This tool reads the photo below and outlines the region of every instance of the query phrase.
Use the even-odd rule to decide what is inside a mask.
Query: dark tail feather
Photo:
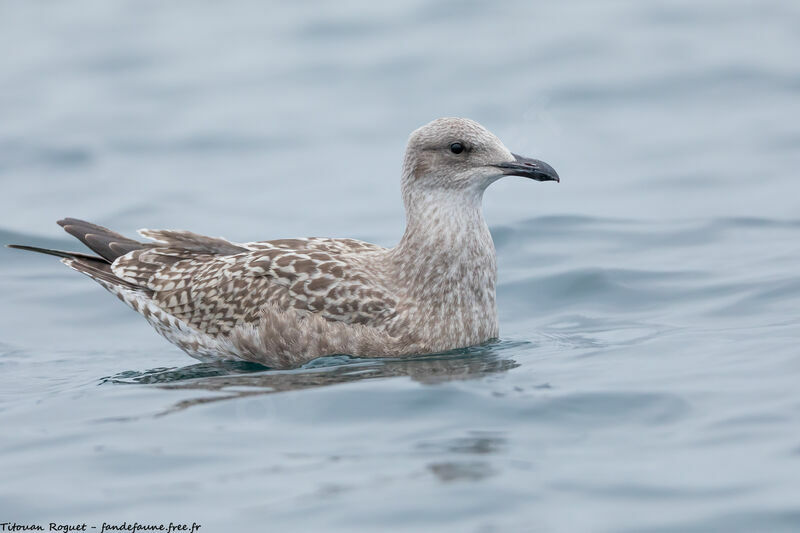
[[[110,262],[102,257],[92,255],[79,252],[63,251],[24,245],[8,244],[9,248],[31,251],[54,256],[61,258],[66,265],[100,282],[105,282],[114,286],[120,286],[138,290],[144,290],[118,277],[112,272]]]
[[[145,244],[123,236],[104,227],[84,221],[72,218],[66,218],[57,222],[66,231],[77,238],[92,250],[109,262],[113,262],[118,257],[134,250],[145,248]]]
[[[10,244],[6,247],[17,249],[41,253],[62,258],[74,259],[78,259],[86,261],[91,261],[106,264],[110,263],[105,258],[79,252],[65,251],[43,248],[31,246],[23,245]]]

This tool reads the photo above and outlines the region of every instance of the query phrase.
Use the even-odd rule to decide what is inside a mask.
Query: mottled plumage
[[[145,317],[158,332],[194,357],[203,360],[223,358],[243,359],[282,368],[296,366],[320,356],[340,353],[358,356],[395,356],[442,351],[476,344],[498,336],[495,296],[496,266],[493,243],[479,206],[484,189],[502,175],[515,174],[541,180],[558,180],[554,171],[546,164],[512,155],[497,138],[475,122],[464,119],[439,119],[411,134],[403,169],[403,194],[407,215],[407,229],[398,246],[390,249],[352,239],[309,238],[237,243],[184,231],[140,230],[140,234],[154,242],[141,243],[89,222],[68,218],[58,223],[79,239],[98,255],[20,247],[59,256],[65,264],[89,276]]]

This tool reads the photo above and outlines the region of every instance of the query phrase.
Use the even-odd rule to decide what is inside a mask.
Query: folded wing
[[[137,243],[139,247],[114,259],[110,266],[111,272],[124,283],[146,290],[156,305],[199,331],[214,336],[225,335],[238,325],[257,322],[263,315],[264,307],[301,316],[314,313],[327,320],[353,324],[382,325],[394,315],[396,303],[389,290],[372,282],[370,274],[360,269],[356,260],[359,254],[380,250],[377,246],[350,239],[289,239],[239,245],[223,239],[207,237],[184,231],[142,230],[140,234],[157,241],[149,244]]]

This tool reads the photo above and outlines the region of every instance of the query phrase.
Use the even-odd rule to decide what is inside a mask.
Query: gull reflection
[[[345,356],[333,356],[318,359],[296,370],[275,371],[253,363],[226,361],[211,363],[201,363],[178,368],[155,368],[143,372],[129,371],[102,379],[103,383],[154,385],[167,389],[210,391],[213,395],[205,395],[179,402],[162,414],[166,414],[196,405],[250,396],[313,388],[364,380],[404,376],[422,384],[435,384],[449,381],[477,379],[486,375],[507,371],[520,365],[506,356],[508,349],[518,346],[519,342],[501,341],[434,355],[395,359],[358,359]]]

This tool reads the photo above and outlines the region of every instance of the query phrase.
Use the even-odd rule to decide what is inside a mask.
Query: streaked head
[[[546,163],[511,153],[495,135],[473,120],[462,118],[439,118],[414,131],[409,138],[404,161],[403,184],[404,193],[410,189],[463,189],[481,191],[502,176],[521,176],[540,181],[559,181],[559,176],[553,168]]]

